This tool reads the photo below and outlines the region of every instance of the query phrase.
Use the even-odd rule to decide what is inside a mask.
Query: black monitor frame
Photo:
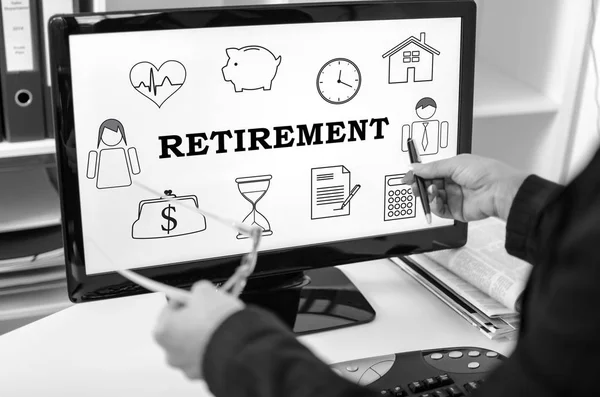
[[[473,108],[476,4],[471,0],[434,0],[430,1],[383,1],[264,5],[87,14],[54,16],[49,22],[54,118],[67,278],[69,299],[75,303],[148,292],[115,273],[87,275],[85,268],[78,175],[70,67],[69,35],[231,26],[403,19],[460,17],[462,22],[460,68],[458,135],[458,153],[471,153]],[[260,253],[254,279],[318,268],[463,246],[467,239],[467,224],[456,222],[451,226],[282,249]],[[221,258],[168,264],[135,270],[141,274],[172,285],[186,288],[199,279],[208,279],[218,283],[226,279],[240,263],[240,255]]]

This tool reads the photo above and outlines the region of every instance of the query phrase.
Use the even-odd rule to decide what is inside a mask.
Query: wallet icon
[[[137,220],[132,224],[132,238],[137,239],[155,239],[181,236],[201,232],[206,230],[206,218],[201,213],[192,210],[199,207],[196,195],[177,196],[170,190],[165,190],[165,195],[159,198],[144,200],[139,203]]]

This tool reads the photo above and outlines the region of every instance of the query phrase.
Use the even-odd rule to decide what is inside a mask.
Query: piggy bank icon
[[[241,92],[244,90],[258,90],[256,89],[270,90],[274,79],[281,61],[281,56],[276,58],[268,49],[258,46],[247,46],[240,48],[227,48],[226,52],[229,59],[227,63],[222,69],[224,80],[233,84],[235,92]]]

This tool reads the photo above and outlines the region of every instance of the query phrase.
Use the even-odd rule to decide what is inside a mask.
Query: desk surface
[[[100,397],[129,395],[193,397],[210,396],[203,382],[190,382],[183,375],[167,366],[162,351],[152,339],[152,331],[159,312],[166,303],[161,293],[136,296],[76,305],[0,337],[0,396],[73,396]],[[429,348],[457,346],[474,346],[492,349],[507,355],[513,351],[514,342],[489,340],[390,261],[380,260],[339,267],[355,283],[377,312],[375,320],[368,324],[300,337],[302,341],[326,362],[331,363],[369,356]]]

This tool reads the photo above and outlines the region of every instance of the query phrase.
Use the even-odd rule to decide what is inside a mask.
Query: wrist
[[[515,198],[527,175],[515,172],[515,173],[503,179],[499,184],[495,195],[494,196],[494,202],[495,216],[504,221],[507,221],[509,213]]]

